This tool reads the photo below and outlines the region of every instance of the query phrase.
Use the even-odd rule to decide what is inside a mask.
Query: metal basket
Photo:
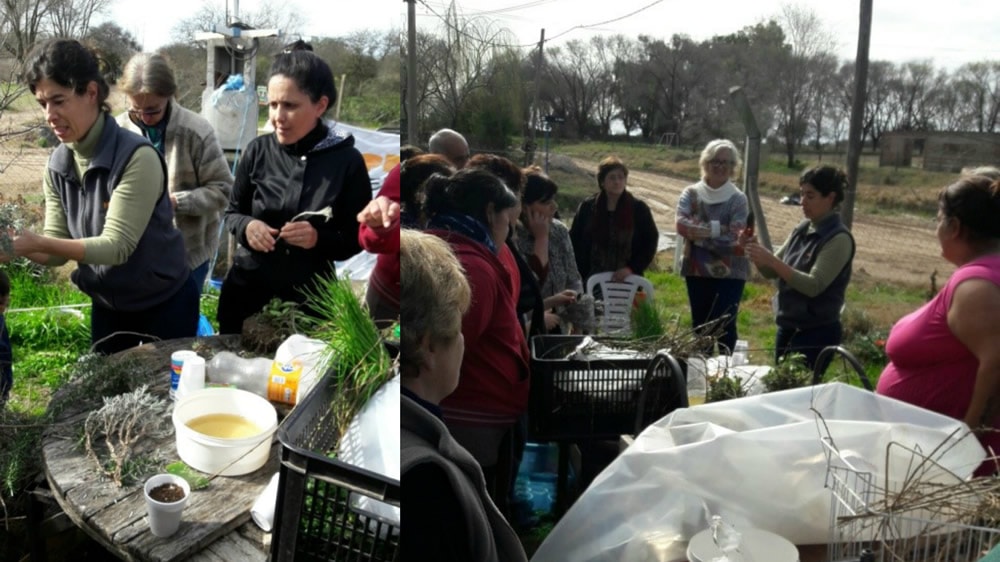
[[[1000,542],[1000,529],[979,526],[967,516],[976,506],[975,499],[971,496],[954,500],[954,509],[945,510],[915,509],[892,511],[885,509],[887,492],[873,473],[855,470],[825,438],[823,442],[828,455],[826,486],[832,492],[828,560],[838,562],[976,562]]]

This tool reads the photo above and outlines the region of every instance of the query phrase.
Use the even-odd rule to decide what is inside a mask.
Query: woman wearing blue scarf
[[[517,196],[491,173],[480,169],[468,169],[449,177],[434,174],[424,185],[425,197],[424,210],[429,219],[426,232],[438,236],[448,242],[463,268],[472,290],[471,306],[463,318],[462,331],[466,348],[457,389],[440,403],[446,424],[457,441],[471,453],[483,469],[491,497],[505,515],[509,488],[515,475],[513,432],[517,418],[527,410],[529,357],[526,339],[517,319],[516,302],[511,279],[498,257],[498,251],[508,236],[518,205]]]

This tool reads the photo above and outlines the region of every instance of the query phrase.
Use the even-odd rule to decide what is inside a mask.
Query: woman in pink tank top
[[[877,387],[879,393],[962,420],[974,430],[991,457],[1000,454],[1000,219],[1000,180],[982,176],[967,176],[942,190],[939,199],[937,234],[944,258],[958,267],[940,293],[921,308],[898,321],[891,330],[886,346],[890,362],[881,375]],[[987,475],[997,472],[997,463],[991,459],[983,463],[975,475]]]

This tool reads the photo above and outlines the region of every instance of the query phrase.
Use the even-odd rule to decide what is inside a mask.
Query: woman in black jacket
[[[612,271],[614,281],[623,281],[629,274],[642,275],[652,262],[655,256],[659,234],[648,205],[631,194],[626,188],[628,169],[618,157],[608,156],[599,163],[598,174],[599,193],[583,201],[580,205],[572,222],[570,235],[579,272],[585,286],[588,277],[596,273]]]
[[[226,225],[239,242],[233,265],[223,282],[218,309],[219,333],[241,333],[244,319],[259,311],[273,298],[302,303],[314,280],[334,271],[334,261],[346,259],[360,252],[357,215],[371,199],[371,184],[363,157],[354,146],[354,136],[321,118],[336,101],[336,91],[330,67],[311,51],[293,51],[277,55],[270,69],[268,84],[269,118],[275,133],[251,140],[238,165],[229,205],[226,211]]]

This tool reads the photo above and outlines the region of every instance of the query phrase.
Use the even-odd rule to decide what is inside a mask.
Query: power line
[[[625,19],[642,12],[664,1],[665,0],[657,0],[634,11],[619,17],[604,21],[592,24],[574,26],[561,33],[554,36],[547,41],[553,40],[577,29],[584,29],[601,26],[619,21]]]
[[[534,44],[522,45],[518,45],[494,42],[486,40],[482,38],[473,36],[462,29],[457,27],[445,17],[436,12],[425,0],[418,0],[422,5],[450,29],[456,33],[466,38],[491,47],[519,48],[534,46]]]

